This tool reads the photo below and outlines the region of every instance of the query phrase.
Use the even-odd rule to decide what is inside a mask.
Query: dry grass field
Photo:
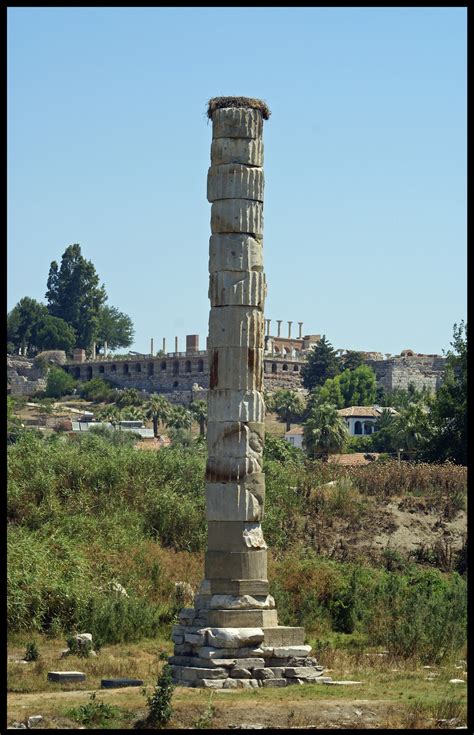
[[[234,725],[261,725],[266,728],[393,729],[448,729],[466,724],[466,688],[467,674],[465,660],[444,666],[420,666],[397,660],[379,651],[349,653],[343,649],[322,654],[320,659],[334,680],[348,680],[362,683],[349,686],[331,686],[318,684],[272,689],[216,691],[176,687],[172,701],[174,714],[168,726],[172,729],[227,729]],[[147,713],[145,691],[150,694],[163,664],[159,652],[171,653],[171,641],[146,639],[137,644],[122,644],[104,647],[97,657],[81,658],[75,657],[59,658],[65,641],[42,638],[37,641],[41,656],[37,662],[19,663],[24,651],[24,641],[17,634],[9,648],[8,675],[8,723],[26,721],[29,716],[41,714],[44,720],[36,727],[52,729],[75,728],[81,723],[78,708],[91,702],[91,693],[96,692],[96,701],[111,705],[114,717],[89,723],[87,729],[135,728]],[[86,681],[79,684],[59,684],[46,681],[49,670],[79,670],[87,675]],[[100,690],[101,678],[126,677],[143,679],[144,687],[109,690]],[[464,683],[451,684],[450,679],[461,679]]]

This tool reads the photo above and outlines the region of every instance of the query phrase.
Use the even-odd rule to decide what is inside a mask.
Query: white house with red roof
[[[345,420],[350,436],[371,435],[375,430],[375,425],[377,420],[381,415],[384,410],[388,410],[392,415],[397,415],[398,412],[393,408],[374,406],[353,406],[338,410],[338,414]]]

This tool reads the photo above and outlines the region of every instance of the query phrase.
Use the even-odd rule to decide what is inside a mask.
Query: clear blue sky
[[[404,348],[437,354],[451,342],[453,324],[466,317],[466,146],[466,8],[8,8],[8,309],[25,295],[44,301],[49,266],[71,244],[80,243],[84,257],[92,260],[113,305],[131,316],[137,332],[133,350],[148,352],[152,336],[157,350],[166,336],[168,350],[174,350],[175,334],[183,350],[186,334],[199,333],[203,349],[208,327],[208,246],[211,208],[206,198],[206,179],[210,158],[211,126],[206,117],[206,101],[213,96],[240,95],[265,99],[273,113],[264,127],[265,161],[264,252],[268,289],[265,318],[293,323],[304,321],[303,333],[325,333],[335,347],[397,353]]]

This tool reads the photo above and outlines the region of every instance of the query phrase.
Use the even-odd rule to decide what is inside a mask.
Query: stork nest
[[[258,99],[242,97],[217,97],[209,99],[207,113],[208,117],[212,119],[212,115],[215,110],[223,108],[235,107],[236,108],[242,107],[256,109],[261,112],[263,119],[267,120],[270,116],[271,112],[267,104],[263,101]]]

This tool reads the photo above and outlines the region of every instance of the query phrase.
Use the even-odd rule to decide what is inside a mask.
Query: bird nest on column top
[[[237,107],[235,108],[243,107],[255,109],[259,110],[261,112],[263,119],[267,120],[270,116],[271,112],[267,104],[263,101],[258,99],[243,97],[217,97],[209,99],[207,114],[210,119],[215,110],[222,108]]]

